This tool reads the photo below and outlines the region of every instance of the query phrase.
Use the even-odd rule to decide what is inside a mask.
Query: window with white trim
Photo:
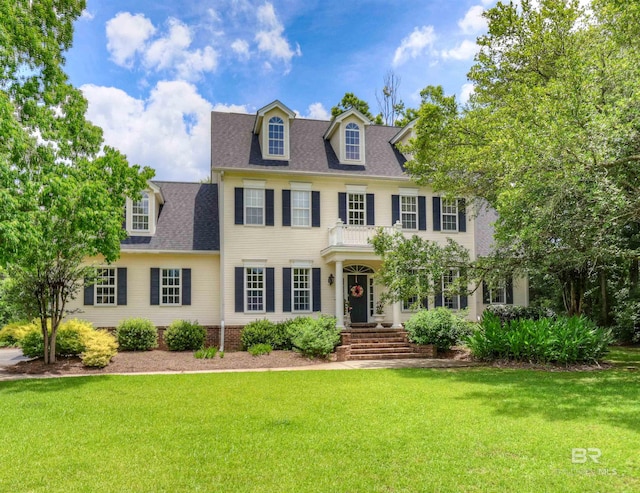
[[[311,226],[311,192],[306,190],[291,190],[291,222],[292,226]]]
[[[458,269],[450,269],[443,274],[442,281],[442,288],[443,306],[447,308],[454,309],[460,309],[460,296],[456,294],[451,293],[453,286],[455,286],[456,282],[459,277],[459,273]]]
[[[160,304],[167,306],[181,305],[181,269],[161,269],[160,290]]]
[[[149,195],[144,191],[140,200],[132,203],[132,220],[131,227],[132,231],[149,231]]]
[[[345,132],[345,156],[347,160],[360,160],[360,127],[355,123],[351,122],[346,125]]]
[[[443,198],[441,202],[441,206],[442,228],[443,231],[458,231],[458,203],[457,199],[447,199]]]
[[[94,286],[95,304],[97,306],[116,306],[116,268],[98,268],[96,271],[96,282]]]
[[[312,295],[311,290],[311,268],[292,268],[292,282],[293,312],[310,312]]]
[[[275,116],[269,119],[268,135],[269,143],[268,143],[270,155],[284,156],[285,151],[284,140],[284,121],[279,116]]]
[[[245,224],[250,225],[265,225],[265,189],[259,189],[245,188],[244,191]]]
[[[406,196],[400,195],[400,214],[403,229],[408,229],[415,230],[418,226],[418,211],[417,196]]]
[[[366,225],[366,194],[362,193],[347,193],[347,224],[352,225]]]
[[[265,268],[261,267],[247,267],[245,270],[245,312],[265,312],[265,289],[266,285],[265,278]]]
[[[506,304],[506,287],[505,283],[502,283],[497,287],[490,289],[489,294],[489,299],[491,304]]]

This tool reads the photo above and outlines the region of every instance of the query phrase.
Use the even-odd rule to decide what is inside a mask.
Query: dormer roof
[[[262,127],[262,122],[265,115],[270,111],[275,108],[279,109],[287,115],[289,119],[295,119],[295,113],[285,105],[278,100],[276,100],[271,103],[261,108],[257,111],[253,131],[254,134],[259,134]]]
[[[416,118],[406,125],[406,126],[399,130],[397,134],[390,140],[390,144],[395,145],[405,139],[405,137],[411,133],[418,119]]]
[[[157,204],[162,205],[164,204],[164,197],[161,188],[151,181],[147,181],[148,190],[150,190],[155,195],[155,199]]]
[[[350,108],[350,109],[342,113],[334,118],[331,122],[329,127],[325,133],[323,137],[326,140],[330,139],[333,134],[344,120],[352,115],[361,120],[364,125],[371,125],[371,121],[364,115],[361,112],[354,108]]]

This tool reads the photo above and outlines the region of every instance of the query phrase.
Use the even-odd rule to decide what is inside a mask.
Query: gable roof
[[[346,118],[353,115],[362,122],[365,126],[371,124],[371,121],[359,111],[355,108],[351,108],[332,119],[328,128],[323,137],[326,139],[329,139],[335,131]]]
[[[285,105],[278,100],[276,100],[271,103],[258,110],[256,114],[254,128],[254,133],[259,134],[263,119],[265,114],[274,108],[278,108],[286,114],[291,119],[295,119],[295,113],[291,110]]]
[[[151,236],[130,236],[121,242],[121,251],[151,250],[168,251],[219,251],[218,184],[184,183],[152,181],[160,190],[164,199],[158,215],[155,234]]]
[[[404,172],[405,157],[389,142],[400,130],[396,127],[377,125],[365,125],[366,135],[365,165],[341,164],[330,143],[323,137],[331,122],[298,118],[290,122],[290,160],[263,160],[259,144],[259,137],[253,133],[255,115],[243,114],[212,112],[211,137],[211,159],[212,169],[222,170],[227,169],[259,171],[283,171],[295,173],[326,174],[360,176],[394,177],[408,179]]]

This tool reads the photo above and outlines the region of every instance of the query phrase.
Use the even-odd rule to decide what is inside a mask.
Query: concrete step
[[[397,353],[413,353],[413,349],[410,347],[384,347],[384,346],[373,348],[354,349],[352,345],[351,355],[378,354]]]
[[[424,358],[424,355],[417,353],[379,353],[377,354],[352,354],[350,357],[351,360],[368,360],[391,359],[396,359],[419,358]]]
[[[399,343],[402,344],[406,344],[405,339],[401,337],[395,337],[391,338],[363,338],[351,339],[351,345],[360,344],[395,344]]]
[[[351,350],[360,349],[376,349],[381,347],[390,348],[396,347],[400,347],[405,348],[410,346],[403,341],[392,342],[386,341],[363,342],[351,343]]]

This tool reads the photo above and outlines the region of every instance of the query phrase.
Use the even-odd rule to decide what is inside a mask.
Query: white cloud
[[[87,118],[104,129],[105,143],[119,149],[126,154],[130,162],[155,168],[157,177],[168,180],[196,181],[209,175],[210,131],[210,112],[213,106],[200,95],[192,84],[182,81],[160,81],[153,89],[147,99],[136,99],[118,88],[86,85],[80,87],[89,103]],[[234,106],[238,111],[244,107]]]
[[[316,102],[309,105],[308,110],[306,116],[302,116],[302,118],[314,119],[319,120],[330,120],[331,116],[330,114],[324,107],[321,102]]]
[[[475,85],[471,83],[465,83],[461,88],[460,97],[460,101],[463,105],[464,104],[468,101],[471,95],[474,91],[475,89]]]
[[[484,9],[482,5],[477,5],[471,7],[466,13],[464,17],[458,21],[458,25],[464,34],[474,34],[486,30],[488,26],[487,20],[482,16]]]
[[[148,46],[145,52],[144,57],[145,64],[149,67],[159,70],[167,69],[175,64],[177,60],[181,59],[185,52],[191,44],[191,34],[189,28],[184,24],[173,17],[168,20],[169,31],[167,35],[156,40]]]
[[[395,52],[392,64],[396,66],[400,65],[409,60],[416,58],[424,53],[427,49],[432,48],[434,42],[436,38],[433,26],[424,26],[420,28],[416,27],[411,34],[403,39],[400,45]]]
[[[248,109],[246,105],[242,105],[228,104],[218,103],[213,106],[212,111],[222,112],[229,113],[249,113]]]
[[[137,52],[143,51],[146,41],[154,34],[155,29],[151,21],[142,14],[137,14],[133,15],[127,12],[120,12],[106,23],[107,47],[112,59],[117,65],[128,68],[131,68],[133,64],[133,59]]]
[[[248,42],[244,40],[240,39],[236,39],[230,45],[232,50],[237,54],[240,59],[245,60],[250,57],[249,46]]]
[[[284,31],[284,27],[277,18],[274,7],[271,3],[266,3],[257,10],[257,18],[262,29],[255,34],[255,39],[258,44],[258,50],[265,53],[272,59],[279,59],[288,64],[294,56],[301,56],[302,54],[299,44],[294,51],[289,43],[283,35]]]
[[[479,46],[473,41],[467,40],[463,40],[460,45],[450,50],[444,50],[441,54],[444,59],[467,60],[472,59],[479,50]]]
[[[95,15],[86,9],[84,9],[81,14],[80,19],[83,20],[90,21],[94,19],[95,17]]]

